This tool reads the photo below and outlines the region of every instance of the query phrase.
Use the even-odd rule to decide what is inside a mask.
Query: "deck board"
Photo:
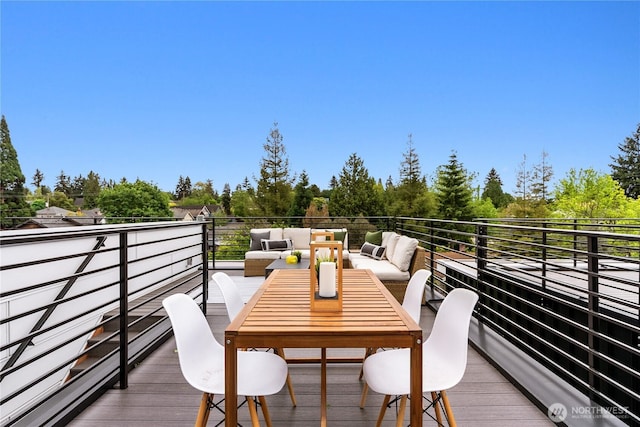
[[[98,426],[193,426],[201,395],[185,382],[180,372],[174,340],[171,338],[130,373],[128,390],[111,389],[67,425],[75,427]],[[448,392],[459,425],[473,427],[504,427],[518,425],[533,427],[556,425],[474,350],[470,347],[467,371],[461,383]],[[328,425],[334,427],[367,427],[375,425],[382,396],[369,392],[365,409],[359,409],[362,382],[358,380],[360,364],[330,364],[327,371]],[[274,426],[291,427],[317,425],[320,417],[320,366],[311,364],[289,366],[299,406],[293,408],[286,387],[277,395],[266,397]],[[223,304],[209,304],[207,318],[217,338],[221,341],[228,321]],[[421,326],[427,336],[434,319],[433,311],[423,307]],[[330,349],[328,354],[339,356],[356,356],[363,353],[363,349]],[[317,350],[287,349],[287,357],[320,354]],[[246,426],[250,425],[247,408],[241,408],[238,412],[239,422]],[[383,425],[392,426],[395,421],[395,410],[388,410]],[[222,416],[212,411],[208,426],[215,426]],[[424,426],[435,425],[426,415]]]

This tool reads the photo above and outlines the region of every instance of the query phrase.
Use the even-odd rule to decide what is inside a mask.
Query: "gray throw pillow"
[[[268,240],[270,237],[270,231],[266,231],[264,232],[250,232],[250,250],[253,251],[258,250],[262,250],[261,241],[264,239]]]

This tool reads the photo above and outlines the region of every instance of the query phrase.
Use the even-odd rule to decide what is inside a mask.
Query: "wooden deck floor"
[[[201,395],[185,382],[180,371],[174,340],[170,339],[130,373],[128,390],[111,389],[67,425],[75,427],[96,426],[188,426],[194,423]],[[523,425],[529,427],[556,425],[474,350],[470,349],[466,374],[461,383],[448,392],[459,425],[473,427],[494,427]],[[382,397],[370,391],[365,409],[358,408],[363,384],[358,379],[360,364],[331,364],[327,370],[329,427],[367,427],[375,425]],[[292,408],[286,386],[278,395],[267,397],[273,425],[286,427],[318,425],[319,419],[320,366],[312,365],[290,365],[290,370],[299,406]],[[209,304],[207,317],[216,337],[221,340],[227,321],[226,312],[222,304]],[[433,311],[423,307],[421,326],[428,336],[434,318]],[[248,412],[245,406],[239,410],[239,419],[245,426],[250,425]],[[394,426],[395,411],[387,410],[384,426]],[[212,412],[208,425],[215,426],[223,419],[221,414]],[[346,349],[334,354],[362,355],[363,349]],[[426,415],[424,426],[436,425]],[[288,350],[287,355],[295,356],[294,350]],[[409,424],[407,414],[405,424]]]

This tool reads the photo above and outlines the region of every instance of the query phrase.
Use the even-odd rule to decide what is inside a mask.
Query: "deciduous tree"
[[[597,172],[592,168],[579,170],[571,169],[565,178],[561,179],[556,187],[554,192],[556,215],[567,218],[618,218],[624,215],[627,208],[628,202],[623,190],[618,183],[610,175]]]
[[[169,197],[155,185],[137,179],[135,183],[123,183],[115,185],[112,189],[104,189],[101,193],[98,199],[98,204],[101,210],[106,217],[140,217],[149,218],[172,217],[172,213],[169,207]]]

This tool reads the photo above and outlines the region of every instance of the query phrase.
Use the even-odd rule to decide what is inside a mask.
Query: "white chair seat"
[[[375,391],[383,394],[396,395],[410,394],[410,349],[403,348],[381,351],[368,357],[364,363],[364,375],[370,388]],[[446,390],[456,385],[460,380],[459,370],[450,363],[435,355],[431,355],[423,349],[425,353],[429,354],[428,360],[423,359],[423,391]]]
[[[287,365],[285,360],[279,356],[272,353],[264,352],[255,352],[239,351],[237,356],[238,366],[238,388],[237,395],[263,396],[275,394],[279,392],[283,387],[285,383],[288,371]]]
[[[280,357],[271,353],[238,351],[237,365],[237,394],[244,396],[264,396],[278,393],[282,388],[286,379],[287,369],[286,362]],[[205,360],[196,367],[191,367],[191,375],[187,379],[191,386],[203,392],[222,396],[225,392],[225,383],[224,360],[219,360],[214,364]]]

